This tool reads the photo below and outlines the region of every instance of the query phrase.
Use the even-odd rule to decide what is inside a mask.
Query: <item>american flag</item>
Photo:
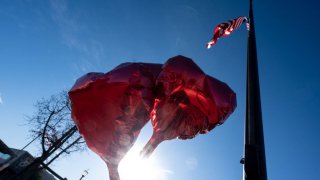
[[[248,31],[249,29],[249,22],[248,18],[244,16],[241,16],[235,19],[231,20],[230,20],[227,22],[222,23],[217,26],[216,27],[214,30],[214,34],[212,39],[207,43],[207,47],[208,49],[214,45],[220,37],[225,36],[227,36],[236,29],[244,22],[246,22],[247,28]]]

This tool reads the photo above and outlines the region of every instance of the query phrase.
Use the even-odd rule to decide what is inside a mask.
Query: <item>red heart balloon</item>
[[[113,70],[107,73],[89,73],[78,79],[72,88],[69,93],[72,109],[72,117],[89,148],[99,155],[106,163],[109,169],[110,180],[120,180],[117,168],[120,161],[133,145],[143,126],[148,122],[154,103],[154,92],[155,80],[161,69],[161,64],[135,63],[125,63],[120,65]]]
[[[236,106],[236,95],[226,84],[216,79],[205,74],[191,59],[181,56],[177,56],[168,60],[163,66],[159,64],[139,63],[125,63],[120,65],[113,70],[107,73],[90,73],[78,79],[69,93],[72,106],[72,117],[90,149],[97,153],[106,163],[109,169],[110,180],[120,180],[119,175],[117,170],[119,162],[133,145],[142,128],[151,117],[153,128],[153,135],[142,151],[142,155],[149,156],[162,141],[176,138],[185,139],[189,139],[194,137],[199,134],[208,132],[218,125],[223,123],[226,119],[234,110]]]
[[[200,133],[206,133],[213,129],[216,126],[223,123],[226,119],[234,110],[236,106],[236,95],[226,84],[205,74],[191,59],[181,56],[177,56],[168,60],[164,65],[161,72],[158,77],[156,83],[157,90],[156,101],[151,115],[151,119],[153,127],[153,134],[149,141],[140,153],[147,158],[162,141],[176,138],[185,139],[189,139],[194,137]]]

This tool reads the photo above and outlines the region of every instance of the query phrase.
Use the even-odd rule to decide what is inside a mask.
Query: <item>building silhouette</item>
[[[9,180],[19,173],[27,166],[31,163],[33,162],[34,158],[30,153],[24,150],[20,150],[12,148],[9,148],[0,138],[0,180]],[[25,180],[56,180],[54,177],[45,170],[41,170],[41,171],[36,172],[28,177],[22,177],[18,179]]]

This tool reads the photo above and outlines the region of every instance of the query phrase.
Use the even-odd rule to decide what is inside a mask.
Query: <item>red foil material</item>
[[[164,64],[156,82],[157,93],[154,108],[151,114],[151,119],[153,127],[153,134],[149,141],[145,146],[141,153],[143,156],[148,157],[162,141],[176,138],[183,139],[189,139],[194,138],[198,133],[203,134],[208,132],[218,125],[222,124],[226,119],[234,110],[236,106],[236,94],[224,83],[216,79],[205,74],[191,59],[181,56],[177,56],[170,59]]]
[[[161,64],[135,63],[125,63],[120,65],[113,70],[107,73],[89,73],[78,79],[75,84],[69,92],[69,96],[71,101],[72,111],[72,118],[75,122],[81,134],[89,148],[100,156],[106,163],[109,169],[110,180],[120,180],[117,168],[120,161],[131,147],[132,147],[142,128],[150,119],[150,113],[154,105],[154,96],[155,80],[161,69]]]
[[[218,125],[222,124],[233,111],[236,107],[236,94],[230,89],[228,85],[206,74],[189,58],[182,56],[177,56],[169,59],[164,65],[159,64],[141,63],[125,63],[120,65],[113,70],[107,73],[89,73],[78,79],[75,84],[69,92],[72,109],[72,117],[89,148],[99,155],[106,163],[109,170],[110,180],[119,180],[118,165],[123,157],[133,145],[144,125],[151,119],[153,128],[153,135],[140,153],[147,158],[162,141],[176,138],[183,139],[190,139],[199,134],[203,134],[208,132]]]

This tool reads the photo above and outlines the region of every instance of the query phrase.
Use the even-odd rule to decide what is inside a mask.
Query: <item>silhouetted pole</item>
[[[246,96],[246,110],[245,133],[245,138],[244,169],[243,180],[267,180],[266,162],[265,155],[264,139],[262,117],[261,107],[260,92],[259,82],[258,65],[256,45],[255,31],[253,14],[252,5],[252,0],[250,0],[250,8],[249,13],[250,25],[250,29],[248,33],[247,66],[247,73]]]
[[[34,159],[32,163],[31,163],[27,166],[20,172],[10,179],[11,180],[19,180],[30,179],[27,177],[29,177],[33,174],[34,174],[40,170],[39,166],[41,165],[45,168],[55,176],[59,179],[63,180],[63,178],[56,173],[51,169],[48,166],[48,164],[44,164],[44,161],[49,157],[65,143],[77,130],[77,128],[78,127],[74,126],[71,128],[61,136],[58,140],[53,143],[53,145],[43,152],[41,156]],[[78,139],[76,141],[80,139],[78,137]]]

